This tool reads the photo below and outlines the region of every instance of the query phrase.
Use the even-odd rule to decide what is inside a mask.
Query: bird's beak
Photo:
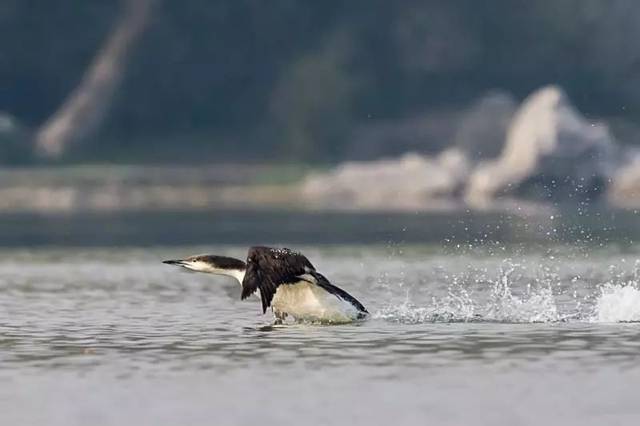
[[[185,261],[183,260],[166,260],[161,263],[172,265],[184,266],[185,265]]]

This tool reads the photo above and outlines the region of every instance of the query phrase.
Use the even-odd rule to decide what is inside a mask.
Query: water
[[[239,301],[239,289],[226,279],[186,272],[158,263],[162,259],[202,252],[244,256],[245,246],[114,248],[48,248],[0,250],[0,417],[3,425],[55,425],[338,424],[535,425],[539,424],[594,425],[638,424],[637,388],[640,381],[640,272],[640,246],[578,247],[552,244],[536,249],[495,245],[465,248],[429,244],[403,245],[342,245],[334,246],[298,246],[324,274],[359,298],[373,315],[368,321],[352,325],[330,326],[295,324],[273,327],[270,316],[261,315],[258,301]]]

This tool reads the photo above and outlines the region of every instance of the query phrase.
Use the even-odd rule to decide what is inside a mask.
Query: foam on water
[[[614,322],[640,322],[640,290],[635,282],[627,285],[604,284],[601,288],[601,294],[596,303],[595,314],[593,320],[595,322],[609,323]]]

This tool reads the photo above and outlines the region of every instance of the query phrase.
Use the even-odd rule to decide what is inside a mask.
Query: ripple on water
[[[237,289],[205,275],[174,273],[149,260],[149,252],[138,259],[136,252],[106,258],[102,261],[61,263],[61,259],[39,260],[27,269],[10,260],[0,261],[0,371],[59,368],[153,372],[196,369],[210,369],[222,372],[239,368],[258,369],[278,365],[315,366],[358,365],[379,367],[384,365],[431,366],[490,360],[496,364],[508,361],[529,362],[544,353],[564,358],[594,356],[593,363],[606,356],[638,361],[637,346],[620,343],[636,340],[637,331],[620,324],[614,329],[604,323],[640,321],[640,299],[635,270],[627,271],[623,262],[610,269],[612,258],[592,259],[588,262],[530,256],[513,261],[474,256],[450,257],[405,253],[406,257],[389,259],[376,251],[367,256],[358,253],[351,263],[342,251],[339,258],[324,252],[315,253],[317,266],[363,301],[373,314],[371,319],[359,324],[331,327],[307,325],[269,326],[270,316],[261,316],[257,303],[237,301]]]

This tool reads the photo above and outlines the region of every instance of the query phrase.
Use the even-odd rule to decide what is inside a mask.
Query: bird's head
[[[194,255],[184,259],[174,260],[166,260],[162,263],[179,266],[192,271],[210,273],[224,275],[233,275],[237,272],[244,272],[246,268],[246,264],[241,260],[229,257],[212,255]]]

